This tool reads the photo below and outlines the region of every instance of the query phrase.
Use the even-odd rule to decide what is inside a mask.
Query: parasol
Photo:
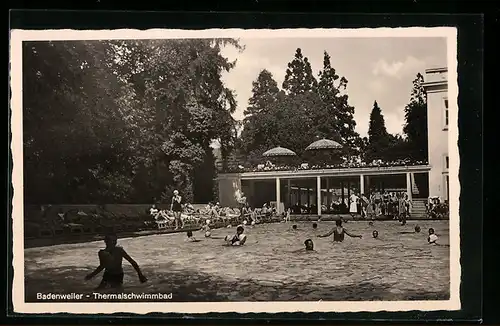
[[[282,147],[278,146],[278,147],[273,148],[263,153],[263,156],[266,157],[279,157],[292,156],[296,156],[296,153],[289,149]]]
[[[307,151],[316,150],[325,150],[336,149],[340,149],[343,147],[338,142],[324,138],[322,139],[314,142],[309,145],[306,149]]]
[[[338,150],[342,149],[342,145],[335,141],[323,138],[312,143],[305,150],[311,153],[314,153],[311,158],[313,162],[320,165],[329,164],[336,164],[340,163],[342,159],[339,154]]]

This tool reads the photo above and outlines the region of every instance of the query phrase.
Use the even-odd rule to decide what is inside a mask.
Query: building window
[[[446,156],[445,159],[445,169],[447,169],[448,171],[449,167],[449,156]]]
[[[448,104],[448,100],[446,97],[444,100],[444,127],[447,128],[449,123],[449,112],[448,108],[449,108]]]

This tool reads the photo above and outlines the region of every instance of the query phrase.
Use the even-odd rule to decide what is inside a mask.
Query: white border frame
[[[12,140],[11,146],[13,159],[12,181],[14,190],[12,219],[13,225],[13,262],[14,275],[12,293],[14,311],[18,313],[77,313],[88,314],[124,312],[143,314],[151,312],[181,313],[236,312],[240,313],[317,312],[348,312],[460,310],[461,304],[459,295],[461,271],[460,259],[459,208],[460,185],[458,175],[460,161],[457,143],[458,137],[458,109],[457,98],[458,94],[457,71],[457,29],[452,27],[436,27],[432,28],[412,27],[413,28],[311,29],[253,30],[231,29],[187,30],[169,30],[153,29],[145,31],[124,29],[118,30],[89,30],[85,31],[63,30],[46,30],[40,31],[12,30],[10,47],[11,81],[12,96],[11,101],[12,114],[11,118]],[[450,300],[408,301],[391,301],[287,302],[262,302],[156,303],[152,302],[146,303],[25,303],[23,219],[23,190],[22,75],[22,41],[126,39],[211,38],[216,37],[241,38],[326,38],[330,37],[343,38],[368,37],[372,38],[391,37],[442,37],[447,39],[448,92],[449,106],[455,110],[449,110],[449,117],[450,195]]]

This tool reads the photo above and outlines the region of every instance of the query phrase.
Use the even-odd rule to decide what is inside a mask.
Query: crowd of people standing
[[[358,213],[365,218],[376,218],[381,216],[385,216],[394,219],[400,219],[404,220],[411,216],[411,212],[412,202],[406,192],[386,192],[375,191],[367,196],[363,194],[359,197],[355,194],[351,195],[350,202],[350,214]]]
[[[323,204],[321,208],[322,213],[331,213],[336,214],[349,213],[352,217],[359,216],[366,218],[374,218],[387,217],[395,219],[399,219],[408,218],[411,214],[412,202],[406,192],[400,191],[389,192],[387,191],[373,191],[368,194],[361,194],[353,192],[347,197],[343,198],[336,196],[331,200],[329,204]],[[317,206],[313,204],[310,205],[297,203],[290,207],[290,211],[295,214],[316,214],[317,210]]]

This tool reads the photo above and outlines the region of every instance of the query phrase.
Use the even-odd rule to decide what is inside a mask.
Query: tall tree
[[[387,131],[385,124],[385,120],[380,107],[379,107],[377,102],[375,101],[370,115],[369,128],[368,132],[369,140],[366,156],[367,161],[371,161],[375,159],[384,159],[384,155],[390,143],[390,136]]]
[[[300,48],[297,48],[294,58],[288,65],[288,66],[282,87],[284,91],[288,94],[302,94],[307,92],[312,91],[316,88],[317,82],[313,74],[312,70],[311,65],[307,57],[304,57]]]
[[[242,152],[251,157],[260,155],[265,149],[273,135],[267,131],[271,130],[267,128],[272,122],[272,116],[270,112],[273,106],[278,100],[279,89],[276,82],[270,72],[266,70],[262,70],[259,74],[257,78],[252,84],[252,95],[248,101],[249,105],[244,113],[245,117],[242,124],[243,128],[240,145]],[[255,158],[250,161],[256,162]]]
[[[403,130],[407,137],[409,148],[409,156],[415,160],[427,160],[428,156],[427,114],[427,103],[425,90],[423,86],[424,78],[419,72],[413,82],[413,88],[411,94],[409,103],[405,106],[405,124]]]
[[[272,75],[268,70],[264,69],[259,74],[256,80],[252,82],[252,97],[248,100],[249,105],[244,113],[246,116],[258,113],[269,108],[270,103],[276,100],[276,98],[280,90],[279,89],[277,83],[274,79]]]
[[[331,65],[330,55],[324,51],[323,68],[319,73],[319,80],[317,90],[320,97],[323,103],[321,107],[314,108],[312,113],[317,124],[317,131],[319,136],[329,138],[337,141],[344,145],[343,154],[346,156],[358,154],[359,135],[355,130],[356,123],[354,119],[354,108],[348,104],[348,95],[344,93],[347,87],[348,82],[346,78],[338,76],[336,71]]]

